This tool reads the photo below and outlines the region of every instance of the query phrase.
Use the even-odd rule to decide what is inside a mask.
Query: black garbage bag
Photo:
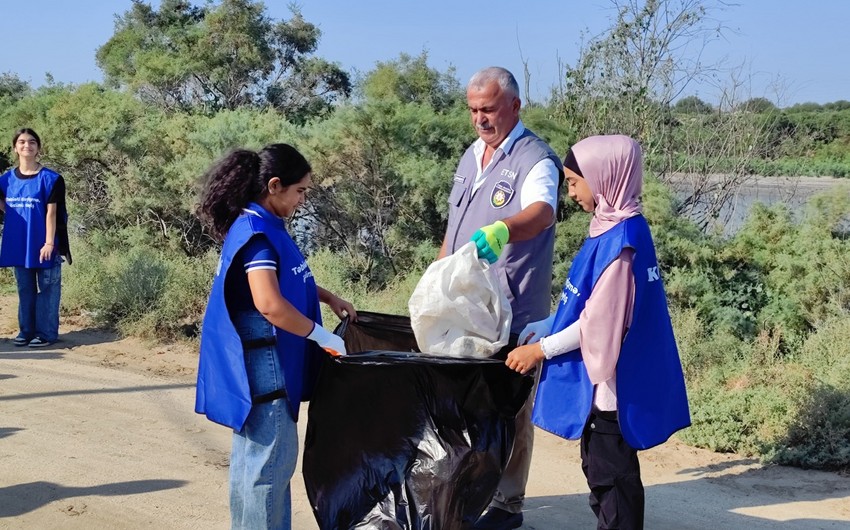
[[[447,530],[469,528],[492,498],[511,451],[515,434],[514,419],[531,390],[533,379],[509,370],[500,359],[477,360],[430,356],[416,353],[416,341],[406,317],[359,312],[359,322],[339,327],[350,356],[326,359],[310,404],[302,468],[308,497],[321,529],[372,529]]]

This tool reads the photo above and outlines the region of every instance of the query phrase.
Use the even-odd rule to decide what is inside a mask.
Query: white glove
[[[537,321],[527,324],[520,334],[518,341],[518,345],[532,344],[537,342],[546,335],[550,333],[553,322],[554,322],[555,315],[554,313],[545,319]]]
[[[343,356],[347,355],[345,344],[341,337],[330,332],[317,323],[314,323],[314,328],[306,338],[314,341],[321,347],[334,356]]]

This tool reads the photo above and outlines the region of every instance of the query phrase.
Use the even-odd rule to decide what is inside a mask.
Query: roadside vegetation
[[[290,142],[304,152],[313,165],[316,188],[292,227],[319,283],[347,297],[360,309],[407,315],[407,297],[436,253],[443,234],[450,178],[460,155],[472,139],[462,85],[453,72],[430,68],[427,54],[390,58],[356,80],[314,54],[322,34],[294,8],[290,20],[271,21],[258,1],[224,0],[199,8],[181,0],[163,0],[158,11],[140,1],[117,19],[115,35],[96,52],[106,82],[72,86],[53,81],[35,90],[12,73],[0,74],[0,132],[31,126],[44,138],[44,162],[66,176],[75,262],[64,270],[63,312],[91,314],[96,324],[158,340],[191,339],[197,332],[219,252],[193,214],[199,177],[212,162],[237,145],[256,148],[271,142]],[[724,204],[757,175],[850,177],[850,101],[780,107],[765,98],[744,97],[734,83],[717,105],[688,95],[688,83],[717,70],[693,68],[689,60],[695,44],[706,45],[718,31],[716,4],[707,0],[615,2],[618,9],[609,31],[587,42],[576,65],[563,65],[563,83],[546,102],[526,102],[522,120],[562,154],[575,141],[590,134],[623,133],[637,137],[645,147],[648,175],[643,203],[656,240],[689,389],[694,425],[677,436],[693,445],[808,468],[850,471],[850,192],[844,187],[810,200],[803,211],[755,205],[740,230],[724,235]],[[553,299],[586,232],[588,217],[565,201],[559,212]],[[2,288],[13,293],[13,275],[0,270]],[[0,154],[2,169],[12,164],[8,145]]]

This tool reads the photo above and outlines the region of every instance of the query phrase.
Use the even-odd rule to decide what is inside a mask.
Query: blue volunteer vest
[[[50,268],[56,264],[56,260],[39,261],[40,250],[45,242],[47,209],[48,201],[59,174],[47,168],[42,168],[35,176],[23,179],[17,177],[12,168],[0,177],[0,185],[5,197],[5,222],[0,250],[0,267]],[[57,212],[57,237],[59,224],[67,221],[67,214],[63,209]],[[54,255],[58,255],[58,239],[54,237]]]
[[[675,432],[691,424],[683,374],[650,231],[644,217],[640,215],[625,220],[598,237],[587,238],[572,264],[559,303],[551,333],[556,333],[577,320],[599,277],[626,247],[635,250],[633,265],[635,294],[632,322],[625,335],[616,369],[619,426],[626,442],[635,449],[646,449],[664,442]],[[593,385],[589,379],[579,349],[544,361],[532,417],[534,424],[567,440],[580,438],[590,412],[593,400]]]
[[[279,257],[278,278],[282,296],[309,319],[322,324],[316,283],[304,257],[288,233],[282,220],[273,216],[260,206],[252,203],[247,207],[261,215],[242,213],[233,224],[226,236],[203,322],[201,339],[195,410],[213,421],[240,431],[252,407],[252,402],[241,339],[230,317],[225,298],[225,282],[233,260],[237,253],[255,234],[262,233],[268,238]],[[289,409],[293,418],[297,421],[300,402],[309,399],[318,365],[323,356],[313,342],[275,327],[276,349],[283,371]],[[243,272],[234,268],[234,273]]]

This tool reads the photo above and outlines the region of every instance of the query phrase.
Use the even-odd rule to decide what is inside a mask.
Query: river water
[[[808,198],[818,193],[828,191],[850,190],[850,179],[827,177],[767,177],[755,176],[748,179],[740,188],[721,212],[720,219],[728,219],[722,232],[729,234],[736,232],[742,225],[752,205],[758,202],[768,205],[783,203],[788,205],[793,212],[801,212]],[[691,193],[686,176],[677,175],[670,180],[670,184],[679,199],[683,199]],[[721,176],[710,177],[720,181]]]

